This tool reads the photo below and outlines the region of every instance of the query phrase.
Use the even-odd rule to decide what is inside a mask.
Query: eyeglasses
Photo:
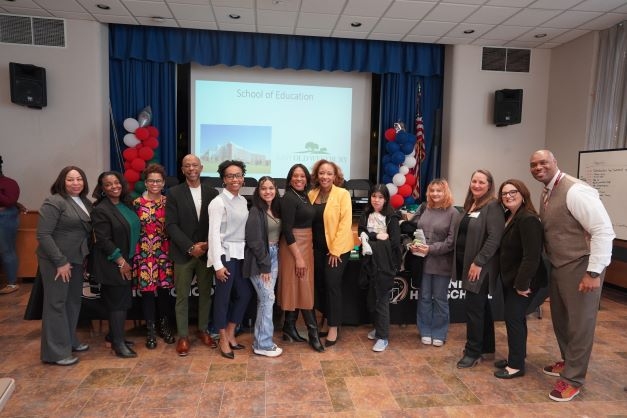
[[[507,192],[502,192],[501,195],[502,198],[508,197],[508,196],[512,198],[516,196],[519,192],[519,191],[514,189]]]
[[[162,184],[163,182],[163,180],[161,179],[146,179],[145,182],[149,184]]]
[[[241,179],[245,176],[242,175],[244,174],[238,173],[234,174],[225,174],[224,178],[231,180],[237,179]]]

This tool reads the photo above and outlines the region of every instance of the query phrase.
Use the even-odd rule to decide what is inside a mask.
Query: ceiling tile
[[[507,40],[514,39],[529,31],[533,29],[532,27],[510,26],[505,26],[501,25],[501,26],[496,27],[482,36],[484,38],[494,40]]]
[[[428,20],[455,22],[460,22],[470,15],[471,13],[479,8],[478,6],[464,5],[445,3],[441,3],[430,11],[426,18]]]
[[[579,29],[594,30],[603,30],[613,26],[627,19],[627,14],[610,13],[606,13],[595,19],[591,21],[585,23],[580,26]]]
[[[412,1],[395,1],[392,5],[386,12],[384,16],[388,18],[413,19],[420,20],[434,7],[435,3],[431,3]]]
[[[412,20],[396,19],[382,18],[377,24],[373,30],[373,32],[381,33],[394,34],[400,34],[404,35],[410,31],[416,24],[416,22]]]
[[[502,41],[483,38],[478,38],[472,42],[472,45],[484,46],[495,47],[499,47],[504,45],[506,41]]]
[[[53,13],[54,17],[66,19],[81,20],[85,20],[94,21],[95,19],[92,15],[88,13],[84,13],[64,11],[55,11],[51,13]]]
[[[366,39],[368,36],[368,32],[355,32],[347,31],[337,30],[333,32],[332,36],[334,37],[341,38],[362,39]]]
[[[466,19],[465,22],[473,23],[496,24],[500,23],[510,17],[514,14],[521,10],[520,8],[498,7],[492,6],[485,6],[480,8]]]
[[[346,0],[302,0],[301,12],[313,13],[328,14],[332,14],[336,13],[339,14],[343,10]]]
[[[391,41],[399,41],[403,38],[403,34],[393,33],[382,33],[372,32],[368,37],[368,39],[376,40]]]
[[[179,27],[179,26],[175,19],[169,18],[162,19],[161,21],[156,21],[153,17],[145,16],[136,16],[137,19],[141,24],[145,26],[168,27]]]
[[[124,0],[124,3],[129,10],[134,16],[139,17],[146,17],[159,16],[165,18],[171,18],[173,17],[168,7],[163,2],[145,1],[128,0]]]
[[[180,21],[182,20],[199,21],[215,21],[215,19],[211,6],[207,6],[187,4],[171,4],[170,8],[175,18]]]
[[[343,12],[343,14],[355,16],[373,16],[380,17],[383,13],[388,7],[393,0],[349,0]]]
[[[446,22],[422,21],[410,32],[410,35],[429,36],[443,36],[456,26],[456,23]]]
[[[342,15],[338,21],[336,27],[337,30],[345,31],[366,32],[370,32],[374,27],[378,20],[377,18],[373,17],[366,17],[348,16]],[[352,22],[360,22],[362,25],[359,27],[353,28],[351,25]]]
[[[295,30],[295,35],[304,36],[330,37],[333,30],[329,29],[325,29],[307,28],[297,27]]]
[[[12,7],[20,9],[40,9],[40,6],[32,0],[21,0],[18,2],[3,1],[3,4],[5,4],[5,8],[10,8]]]
[[[520,11],[520,12],[504,22],[506,25],[523,26],[537,26],[554,17],[561,12],[554,10],[530,9],[524,9]]]
[[[463,38],[447,37],[443,37],[436,42],[439,44],[449,44],[466,45],[471,43],[473,39]]]
[[[524,41],[519,41],[515,40],[505,44],[504,46],[512,48],[535,48],[541,44],[543,43],[540,41],[536,42]],[[520,73],[518,74],[522,74],[524,73]]]
[[[73,12],[86,13],[85,9],[78,3],[74,0],[45,0],[47,1],[38,0],[41,7],[50,11],[58,11]]]
[[[280,11],[295,12],[299,10],[300,4],[300,0],[257,0],[256,6],[260,10],[269,10]]]
[[[229,25],[234,25],[237,27],[248,25],[255,25],[254,14],[254,10],[250,9],[230,7],[214,7],[214,12],[217,23],[218,21],[221,28],[223,23]],[[238,19],[233,19],[229,17],[230,14],[237,15],[241,17]],[[251,30],[254,31],[254,28]]]
[[[92,14],[105,15],[128,16],[129,12],[125,6],[123,6],[121,2],[117,0],[77,0],[88,12]],[[99,4],[110,6],[108,10],[101,9],[96,6]]]
[[[5,10],[10,14],[29,16],[48,17],[52,17],[52,14],[41,8],[35,9],[26,8],[12,7],[8,7],[4,6]]]
[[[214,7],[225,7],[246,8],[250,8],[250,9],[254,8],[254,0],[210,0]]]
[[[450,0],[447,2],[452,3],[464,4],[475,5],[480,5],[484,3],[486,1],[484,0]]]
[[[432,36],[416,35],[410,34],[406,36],[402,40],[406,42],[423,43],[434,43],[438,41],[440,37],[438,36]]]
[[[589,32],[590,31],[584,30],[570,30],[561,35],[551,39],[552,42],[556,42],[561,44],[569,42],[582,36]]]
[[[94,16],[99,22],[104,23],[116,23],[121,24],[136,25],[138,24],[137,20],[133,17],[129,15],[125,16],[120,16],[105,14],[94,14]]]
[[[270,26],[258,25],[257,28],[258,28],[258,32],[262,33],[273,34],[277,34],[290,35],[294,34],[294,32],[293,27],[281,26]]]
[[[445,35],[449,37],[470,38],[475,39],[480,36],[487,32],[494,27],[494,25],[478,24],[473,24],[461,23],[451,30],[451,31]],[[464,33],[465,31],[469,31],[471,30],[475,32],[469,33]]]
[[[562,28],[570,28],[577,27],[584,23],[589,21],[601,15],[601,12],[575,11],[567,11],[544,23],[543,22],[543,26],[549,27]]]
[[[559,46],[560,44],[552,42],[547,42],[537,47],[539,49],[550,49]]]
[[[575,10],[594,11],[610,11],[618,7],[625,6],[625,0],[586,0],[572,8]]]
[[[337,15],[331,14],[305,13],[301,13],[298,18],[297,24],[297,28],[318,29],[322,29],[324,32],[328,29],[333,29],[338,19]]]
[[[296,12],[282,11],[258,10],[257,13],[257,24],[260,28],[262,26],[266,26],[285,27],[294,28],[296,24],[297,14]]]
[[[239,24],[227,22],[218,22],[218,29],[221,30],[227,31],[246,32],[255,32],[256,28],[254,25],[248,24]]]
[[[537,42],[537,41],[544,42],[551,40],[556,37],[566,32],[568,29],[551,28],[545,27],[538,27],[516,38],[516,40],[520,41]],[[546,36],[541,38],[536,38],[534,37],[539,34],[546,34]]]
[[[566,10],[572,7],[582,0],[538,0],[527,7],[531,8],[548,9],[561,10]]]
[[[486,3],[486,5],[495,6],[521,7],[526,7],[535,1],[536,0],[491,0]]]
[[[626,14],[627,12],[627,3],[626,5],[613,10],[612,11],[612,12],[617,13],[621,13]]]
[[[206,6],[211,4],[211,0],[164,0],[168,5],[179,4],[199,5]]]

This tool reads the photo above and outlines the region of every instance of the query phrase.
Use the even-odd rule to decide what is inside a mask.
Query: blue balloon
[[[404,199],[404,203],[407,207],[407,205],[412,205],[416,203],[415,199],[414,197],[410,195]]]
[[[382,165],[384,168],[386,164],[391,162],[391,155],[389,154],[385,154],[382,158],[381,166]]]
[[[402,151],[398,151],[392,154],[392,161],[393,163],[398,165],[403,163],[405,159],[405,155]]]
[[[394,142],[387,142],[386,147],[386,151],[387,149],[388,153],[393,154],[398,151],[399,151],[400,147],[398,143]]]
[[[406,144],[411,144],[413,148],[414,145],[415,147],[416,141],[417,141],[415,136],[411,135],[410,135],[405,143]]]
[[[398,165],[393,163],[389,163],[385,165],[385,173],[390,176],[394,176],[397,172],[398,174],[399,169]]]
[[[392,180],[393,176],[386,174],[385,173],[382,177],[382,183],[385,184],[392,183]]]
[[[400,145],[401,145],[406,142],[405,133],[407,132],[403,131],[402,131],[397,132],[397,133],[395,141]]]
[[[414,144],[408,143],[404,143],[401,147],[401,153],[402,151],[404,155],[407,155],[413,152],[414,150]]]

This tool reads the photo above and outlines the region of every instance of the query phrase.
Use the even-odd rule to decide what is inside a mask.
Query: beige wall
[[[547,108],[551,59],[551,50],[532,50],[530,73],[521,73],[481,71],[481,60],[482,48],[475,46],[446,46],[445,65],[442,160],[442,176],[448,178],[457,205],[462,205],[467,191],[470,177],[474,169],[485,168],[492,172],[497,187],[507,178],[517,178],[524,181],[531,189],[534,195],[539,195],[540,188],[529,174],[528,167],[529,155],[536,149],[544,147],[546,139]],[[492,120],[493,111],[494,91],[502,89],[523,89],[522,123],[497,128]]]
[[[31,209],[38,209],[42,201],[49,193],[49,188],[62,167],[70,164],[79,166],[85,170],[92,189],[97,176],[109,164],[108,137],[108,33],[106,25],[88,21],[66,20],[66,48],[56,48],[22,45],[0,44],[0,153],[4,160],[3,170],[5,174],[17,180],[21,188],[21,201]],[[11,103],[10,91],[9,62],[38,65],[46,69],[48,106],[40,110],[27,108]]]
[[[598,47],[598,32],[591,32],[581,37],[552,50],[549,86],[548,116],[546,134],[547,139],[546,146],[553,151],[558,161],[560,168],[574,176],[577,176],[578,152],[586,149],[587,134],[590,123],[589,119],[593,101]]]

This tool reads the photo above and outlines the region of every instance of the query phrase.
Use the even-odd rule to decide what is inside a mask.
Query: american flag
[[[420,109],[421,86],[419,83],[417,87],[416,110],[415,127],[416,143],[414,149],[414,156],[416,160],[416,163],[413,169],[410,169],[410,173],[414,174],[416,180],[416,184],[412,192],[412,196],[417,200],[420,200],[421,193],[420,184],[420,167],[426,156],[426,151],[424,137],[424,127],[423,120]]]

